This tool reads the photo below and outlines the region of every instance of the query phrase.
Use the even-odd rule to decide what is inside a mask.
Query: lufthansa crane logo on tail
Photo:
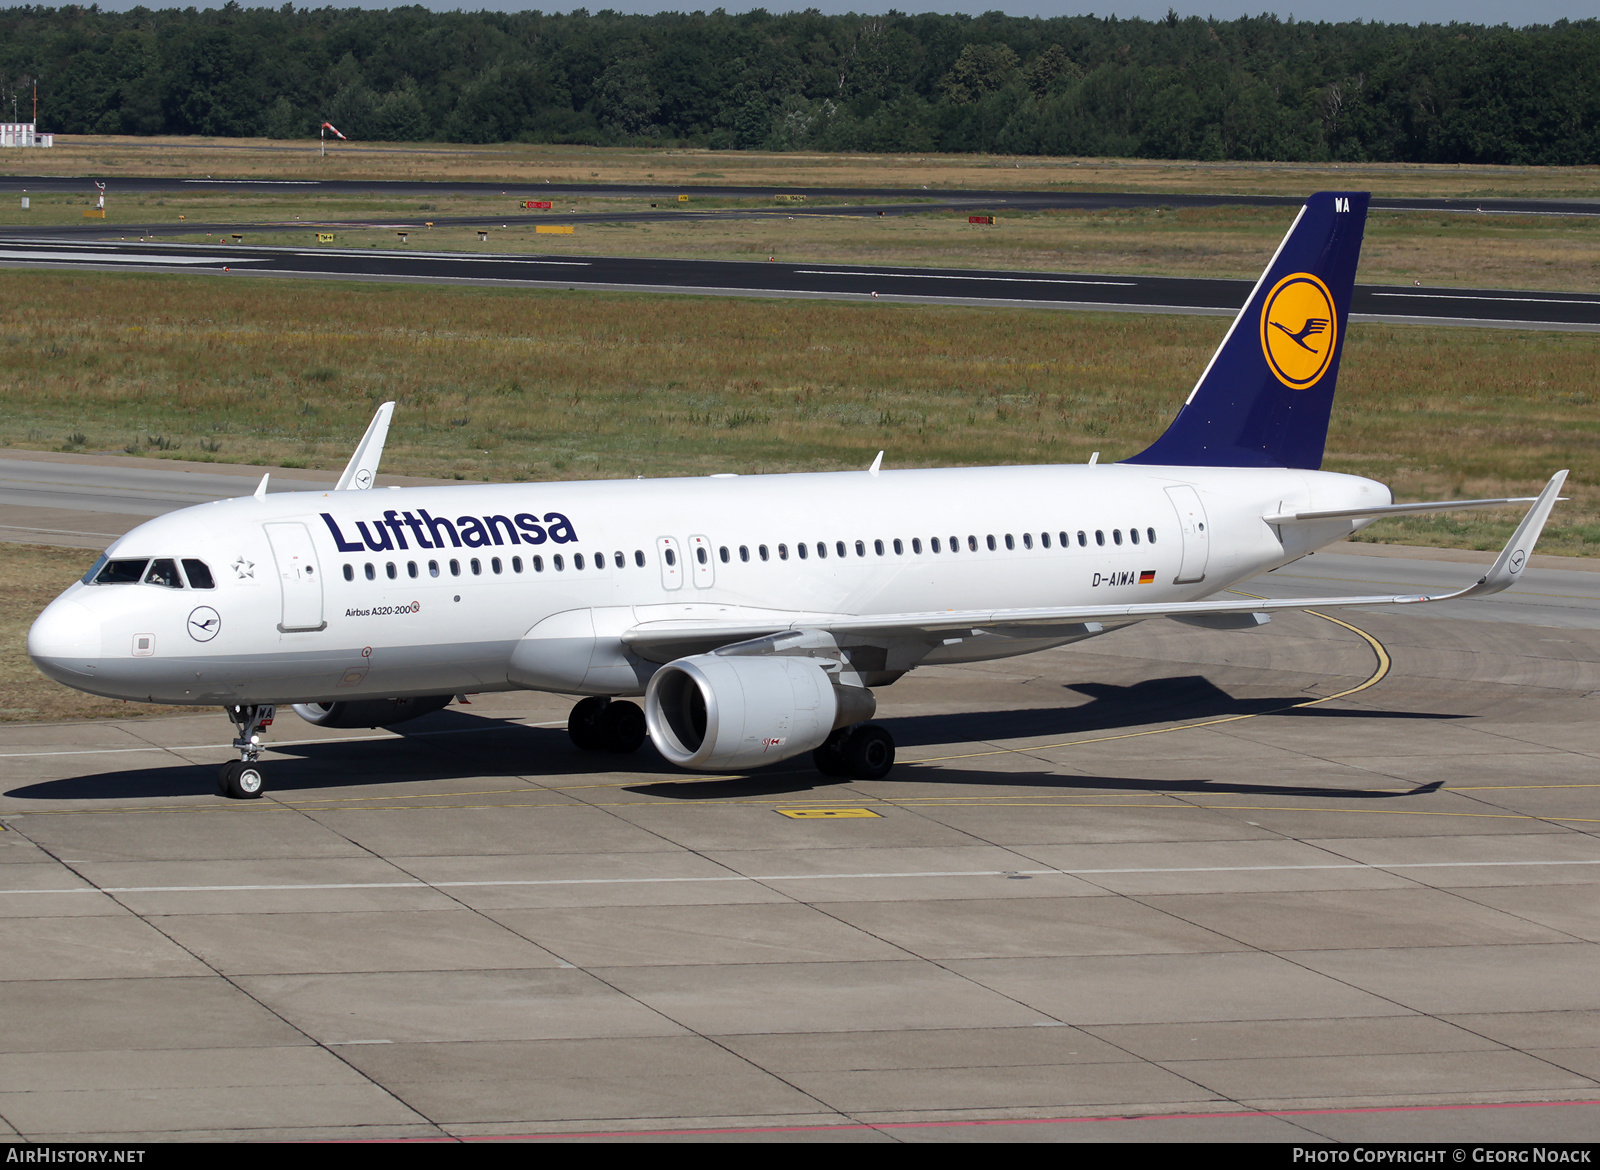
[[[1261,317],[1261,345],[1268,364],[1279,381],[1292,388],[1304,389],[1314,385],[1328,369],[1337,342],[1337,318],[1331,293],[1322,281],[1309,273],[1296,273],[1280,279],[1266,298]]]

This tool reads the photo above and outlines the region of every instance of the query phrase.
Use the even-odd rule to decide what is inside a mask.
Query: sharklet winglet
[[[335,487],[335,490],[363,490],[373,487],[395,404],[391,401],[383,404],[379,407]]]

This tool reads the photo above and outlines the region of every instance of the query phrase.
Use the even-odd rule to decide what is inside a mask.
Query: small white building
[[[37,134],[35,122],[24,123],[9,122],[0,124],[0,148],[19,147],[53,147],[53,134]]]

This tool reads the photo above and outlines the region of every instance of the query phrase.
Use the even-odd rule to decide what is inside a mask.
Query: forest
[[[564,14],[240,7],[102,12],[96,7],[0,9],[0,102],[26,119],[38,82],[41,131],[71,134],[188,135],[288,138],[314,136],[325,119],[358,140],[650,144],[784,151],[965,152],[1190,159],[1575,165],[1600,163],[1600,19],[1531,27],[1302,22],[1266,16],[1224,22],[1175,16],[1160,21],[891,13],[884,16],[702,12],[633,16],[607,11]]]

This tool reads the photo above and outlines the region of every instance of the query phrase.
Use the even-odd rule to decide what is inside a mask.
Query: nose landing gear
[[[240,760],[227,762],[219,769],[218,783],[221,794],[232,799],[258,799],[264,790],[263,776],[257,764],[261,750],[259,732],[273,723],[275,708],[270,705],[235,705],[224,708],[239,732],[232,744],[240,753]]]

